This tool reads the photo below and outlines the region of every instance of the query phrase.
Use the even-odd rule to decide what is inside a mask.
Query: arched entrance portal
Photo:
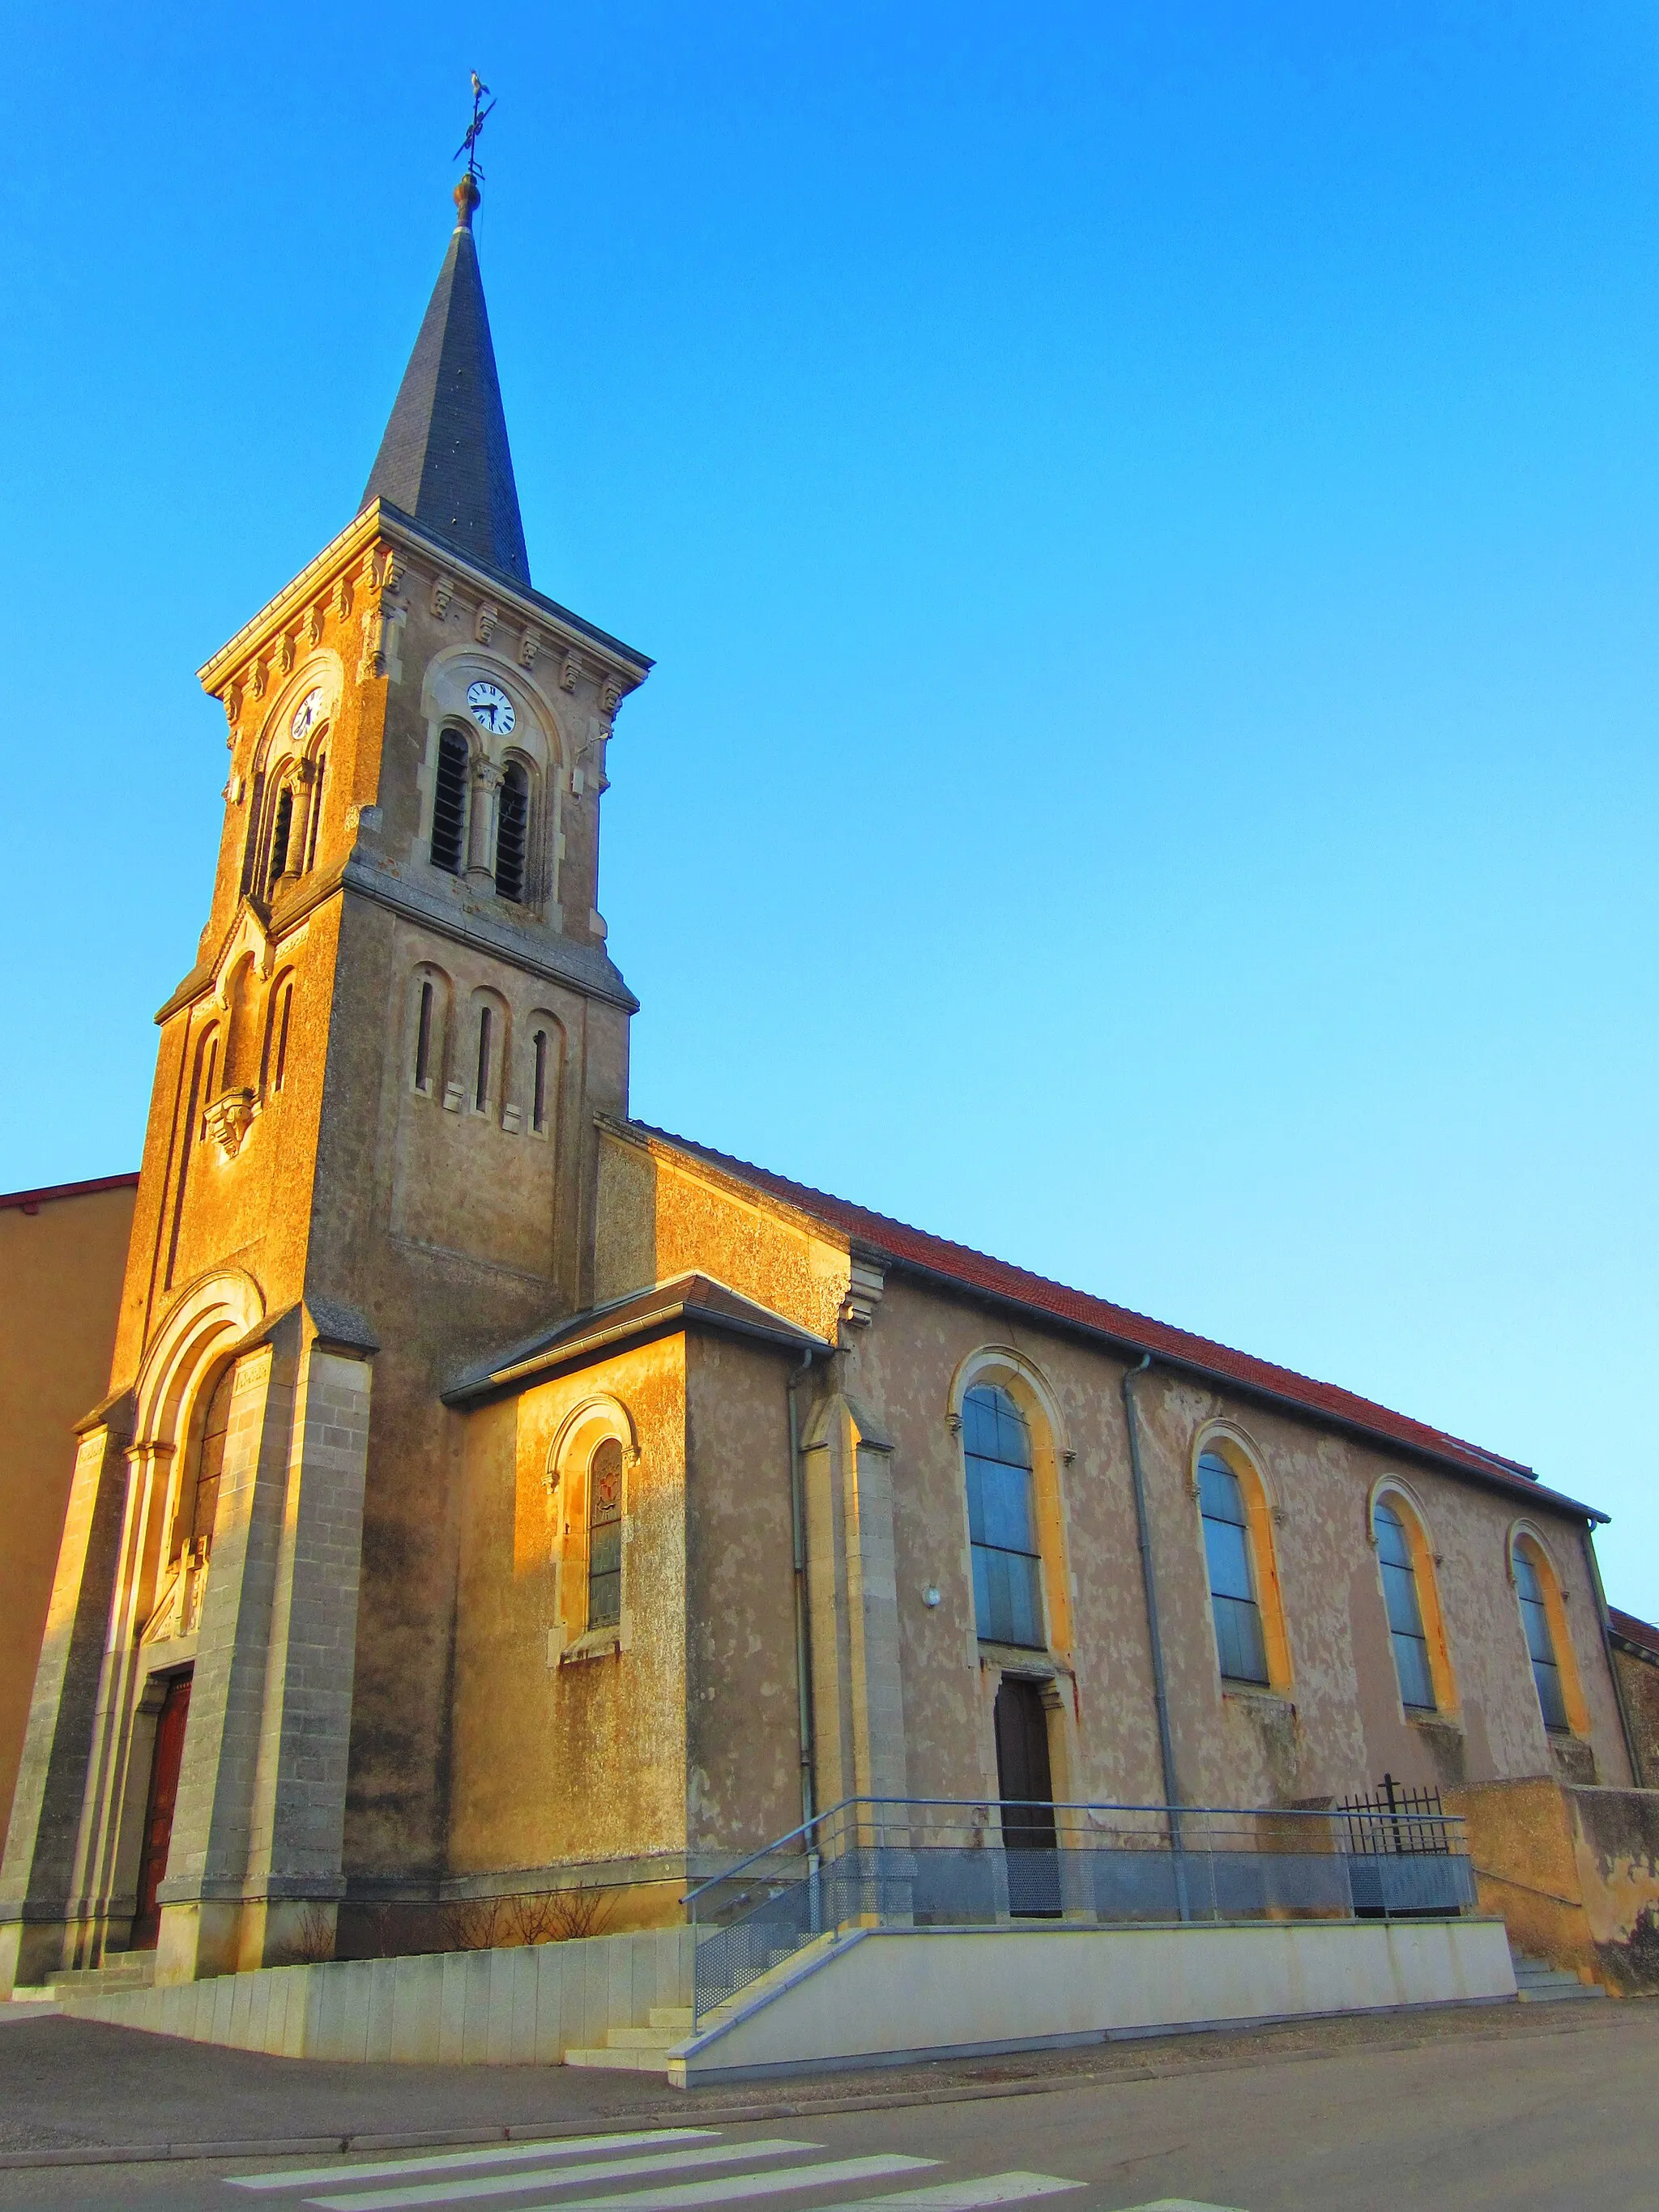
[[[159,1887],[166,1874],[183,1753],[193,1670],[185,1670],[169,1679],[157,1720],[143,1832],[137,1910],[129,1944],[132,1949],[155,1949],[158,1942],[160,1922]]]

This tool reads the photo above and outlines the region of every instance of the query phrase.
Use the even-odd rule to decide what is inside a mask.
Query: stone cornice
[[[651,659],[532,588],[513,582],[470,561],[386,502],[377,501],[364,509],[266,605],[198,671],[198,679],[211,696],[219,695],[271,634],[298,620],[310,602],[386,538],[416,554],[454,590],[458,584],[499,614],[504,606],[513,611],[520,627],[530,626],[538,635],[538,650],[582,647],[599,659],[623,693],[637,687],[653,665]]]

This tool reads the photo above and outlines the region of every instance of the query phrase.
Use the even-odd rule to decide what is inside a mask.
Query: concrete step
[[[654,2027],[673,2030],[678,2037],[690,2034],[694,2025],[694,2009],[689,2006],[662,2006],[650,2008],[648,2017],[650,2025]]]
[[[665,2051],[690,2031],[678,2028],[653,2027],[615,2028],[607,2033],[607,2045],[613,2050]]]
[[[1550,1967],[1547,1962],[1512,1950],[1511,1954],[1519,2000],[1528,2002],[1606,1999],[1607,1992],[1601,1984],[1585,1982],[1571,1971]]]
[[[567,2050],[563,2063],[568,2066],[635,2071],[659,2075],[665,2078],[668,2071],[667,2045],[654,2048],[613,2047]]]
[[[155,1954],[152,1951],[127,1954],[111,1954],[99,1967],[60,1971],[50,1976],[45,1986],[49,1996],[55,1998],[150,1988],[155,1981]]]

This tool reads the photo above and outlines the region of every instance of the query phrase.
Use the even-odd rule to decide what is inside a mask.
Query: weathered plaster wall
[[[683,1339],[665,1338],[478,1411],[466,1420],[447,1875],[458,1879],[518,1870],[532,1877],[550,1870],[611,1886],[649,1880],[665,1885],[653,1906],[672,1917],[684,1868],[686,1819],[685,1352]],[[578,1657],[568,1632],[581,1627],[581,1591],[560,1589],[557,1561],[566,1540],[569,1478],[550,1486],[551,1453],[584,1407],[602,1397],[622,1407],[640,1455],[625,1471],[622,1631],[616,1648]],[[651,1916],[654,1900],[638,1898],[629,1905],[633,1919]]]
[[[786,1384],[791,1361],[783,1352],[702,1334],[688,1343],[688,1488],[686,1523],[687,1757],[690,1847],[703,1859],[736,1856],[794,1828],[803,1818],[792,1520]]]
[[[73,1425],[103,1400],[107,1389],[116,1316],[134,1208],[135,1188],[128,1182],[111,1188],[41,1199],[33,1212],[0,1204],[0,1431],[6,1440],[0,1461],[0,1838],[3,1838],[16,1777],[76,1455]]]
[[[1626,1646],[1614,1645],[1613,1656],[1631,1732],[1634,1741],[1640,1786],[1659,1790],[1659,1654],[1638,1656]]]

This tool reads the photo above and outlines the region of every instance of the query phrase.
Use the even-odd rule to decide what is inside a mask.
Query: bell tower
[[[227,716],[229,767],[217,872],[196,963],[159,1012],[160,1046],[109,1399],[85,1428],[0,1884],[0,1984],[150,1943],[161,1981],[270,1961],[334,1917],[349,1875],[368,1889],[437,1879],[445,1851],[448,1639],[457,1566],[453,1422],[438,1393],[467,1358],[592,1300],[598,1114],[626,1114],[630,994],[609,955],[598,906],[599,813],[615,714],[651,662],[532,587],[475,240],[479,181],[471,166],[454,192],[458,220],[356,518],[200,671]]]

